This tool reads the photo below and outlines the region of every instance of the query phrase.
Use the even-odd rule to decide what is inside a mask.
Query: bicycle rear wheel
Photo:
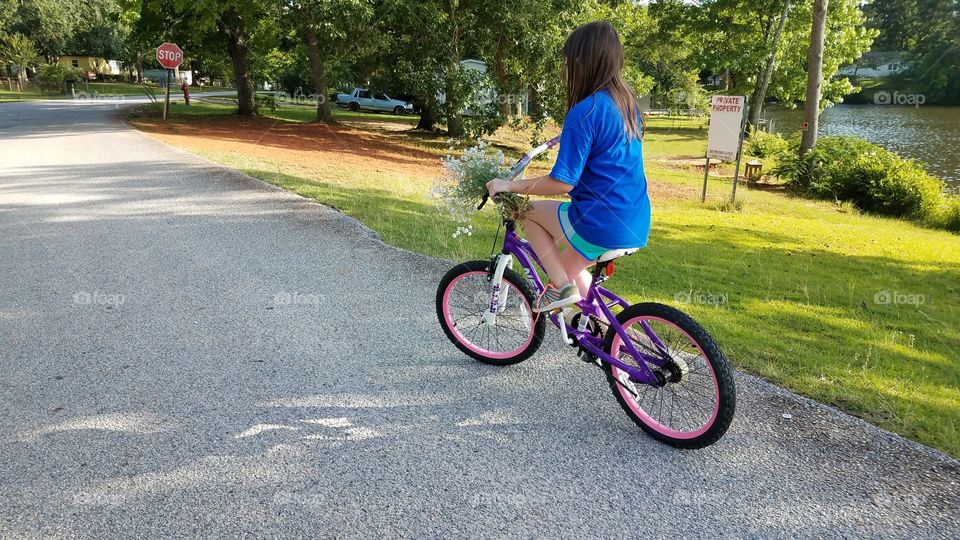
[[[612,365],[607,364],[607,375],[611,390],[623,409],[639,427],[654,438],[671,446],[688,449],[703,448],[719,440],[727,430],[734,416],[736,395],[732,371],[718,346],[705,330],[690,317],[676,309],[662,304],[644,303],[630,306],[616,317],[637,350],[647,355],[658,358],[662,367],[650,362],[646,364],[663,385],[655,386],[630,381],[627,373]],[[622,345],[621,336],[611,329],[606,336],[605,351],[631,366],[638,362]]]
[[[457,265],[444,276],[437,290],[436,305],[438,320],[446,335],[462,352],[479,361],[493,365],[507,365],[519,363],[532,355],[541,345],[545,331],[545,317],[536,318],[531,310],[536,296],[527,281],[512,270],[506,269],[503,276],[503,302],[498,306],[495,324],[486,324],[483,320],[484,314],[490,310],[492,291],[490,261],[472,261]]]

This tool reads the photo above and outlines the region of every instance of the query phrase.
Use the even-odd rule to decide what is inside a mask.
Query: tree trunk
[[[536,87],[531,86],[528,90],[528,110],[527,112],[528,116],[536,120],[540,118],[542,114],[539,92]]]
[[[730,88],[730,79],[731,77],[729,69],[725,69],[721,74],[721,78],[720,91],[728,91]]]
[[[137,84],[143,84],[144,80],[143,78],[144,68],[144,56],[138,53],[136,57],[135,63],[135,67],[136,79]]]
[[[238,113],[245,116],[253,116],[256,112],[254,84],[250,76],[248,62],[248,54],[249,50],[244,28],[244,22],[236,7],[230,7],[218,22],[222,31],[226,33],[228,40],[228,51],[232,62],[238,97]]]
[[[460,58],[459,41],[460,37],[459,16],[460,4],[459,0],[450,0],[449,6],[450,42],[448,71],[445,82],[446,104],[448,134],[452,137],[462,137],[464,133],[464,127],[462,115],[461,89],[460,74]]]
[[[303,28],[303,37],[307,50],[312,80],[314,87],[314,93],[317,97],[317,122],[330,123],[334,122],[327,94],[328,90],[324,61],[315,30],[308,25],[310,24],[305,24]]]
[[[455,85],[448,82],[446,89],[447,128],[448,134],[452,137],[461,137],[465,134],[463,118],[462,119],[463,108],[458,95],[459,89]],[[450,69],[459,69],[459,65],[457,62],[456,66]]]
[[[822,71],[825,29],[827,12],[828,0],[814,0],[812,23],[807,62],[807,80],[804,119],[807,128],[803,131],[799,154],[802,156],[816,145],[817,137],[820,101],[822,89]]]
[[[512,114],[511,107],[511,94],[509,93],[506,68],[506,59],[508,44],[506,33],[501,33],[498,37],[497,46],[494,58],[494,63],[498,94],[497,96],[499,113],[505,118],[509,118]]]
[[[789,10],[790,0],[784,0],[784,4],[776,31],[775,31],[771,45],[771,50],[766,65],[762,70],[758,76],[758,80],[751,98],[748,122],[752,130],[757,124],[760,118],[769,85],[773,72],[778,48]]]
[[[437,121],[437,117],[435,109],[428,103],[421,104],[421,114],[417,126],[413,129],[418,130],[432,131]]]

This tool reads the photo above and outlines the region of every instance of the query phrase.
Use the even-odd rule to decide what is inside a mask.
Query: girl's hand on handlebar
[[[510,192],[510,187],[511,182],[509,180],[499,179],[493,179],[486,184],[487,189],[490,196],[495,197],[499,193]]]

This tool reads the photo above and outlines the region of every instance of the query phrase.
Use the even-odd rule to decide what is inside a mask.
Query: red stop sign
[[[156,48],[156,57],[161,66],[168,69],[173,69],[177,67],[181,64],[183,57],[183,53],[177,45],[172,43],[164,43]]]

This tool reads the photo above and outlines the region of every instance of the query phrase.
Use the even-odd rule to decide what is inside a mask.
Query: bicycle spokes
[[[500,291],[494,292],[489,281],[489,274],[479,272],[463,275],[449,286],[449,299],[447,303],[449,320],[454,331],[463,344],[479,352],[492,355],[509,354],[523,347],[531,339],[533,322],[530,306],[510,282],[503,280]]]
[[[641,318],[631,322],[625,329],[629,338],[657,379],[656,386],[633,382],[625,371],[612,367],[614,376],[618,382],[631,409],[657,430],[675,437],[681,437],[687,434],[695,435],[710,425],[716,413],[719,396],[715,376],[709,362],[696,342],[682,330],[669,322],[652,318]],[[639,361],[626,352],[626,347],[619,347],[619,359],[626,363],[635,364]]]

